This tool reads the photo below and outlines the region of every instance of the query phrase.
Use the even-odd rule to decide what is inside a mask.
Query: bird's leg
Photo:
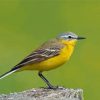
[[[57,89],[59,87],[56,87],[50,84],[50,83],[42,74],[42,72],[38,72],[38,75],[41,76],[39,77],[43,79],[46,84],[47,84],[49,89]]]

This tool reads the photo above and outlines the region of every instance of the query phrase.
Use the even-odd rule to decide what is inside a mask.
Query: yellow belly
[[[74,47],[72,46],[65,46],[62,50],[60,54],[60,55],[54,57],[46,60],[39,63],[33,64],[26,66],[24,66],[20,69],[23,70],[32,70],[45,71],[53,69],[58,67],[63,64],[67,61],[68,61],[68,60],[70,57],[73,51]]]

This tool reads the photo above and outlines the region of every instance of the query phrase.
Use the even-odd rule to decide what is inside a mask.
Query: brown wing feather
[[[35,50],[34,52],[29,55],[18,64],[13,68],[11,69],[14,70],[15,70],[22,67],[23,66],[27,66],[25,65],[37,63],[48,59],[52,57],[56,56],[60,54],[60,51],[62,47],[59,43],[58,45],[56,44],[55,46],[55,41],[54,43],[50,43],[51,46],[48,47],[47,44],[42,45],[39,49]]]

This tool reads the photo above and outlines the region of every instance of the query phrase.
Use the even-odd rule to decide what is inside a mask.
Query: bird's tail
[[[11,70],[7,72],[0,76],[0,79],[2,79],[11,74],[17,71],[18,70]]]

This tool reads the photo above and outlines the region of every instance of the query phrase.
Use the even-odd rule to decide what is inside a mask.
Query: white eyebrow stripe
[[[65,38],[66,37],[67,39],[69,35],[64,35],[60,37]]]

